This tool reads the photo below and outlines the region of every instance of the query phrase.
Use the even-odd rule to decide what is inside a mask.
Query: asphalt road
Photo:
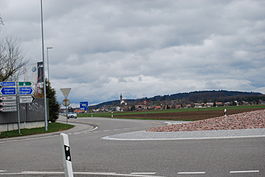
[[[102,137],[127,132],[143,130],[149,127],[161,125],[163,122],[159,121],[110,119],[98,118],[81,118],[70,122],[78,122],[77,126],[73,129],[65,132],[69,134],[73,167],[76,176],[80,177],[87,176],[99,177],[104,176],[130,176],[157,177],[161,176],[172,177],[182,176],[195,177],[199,176],[206,177],[248,177],[265,176],[265,138],[216,139],[204,140],[152,141],[119,141],[103,140]],[[0,140],[0,176],[21,176],[26,177],[37,176],[52,176],[59,177],[63,176],[63,167],[59,134],[47,136],[35,136],[5,140]],[[88,123],[97,125],[97,129],[93,129]]]

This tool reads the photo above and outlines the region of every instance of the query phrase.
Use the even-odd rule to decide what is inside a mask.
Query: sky
[[[119,99],[119,95],[123,94],[124,98],[138,98],[203,90],[224,90],[251,91],[265,93],[265,1],[261,0],[135,0],[76,0],[72,1],[62,0],[43,0],[44,22],[45,54],[46,59],[46,47],[53,47],[49,52],[49,76],[52,86],[57,90],[57,97],[60,102],[64,98],[59,88],[72,88],[69,97],[72,103],[77,103],[81,101],[87,101],[92,104]],[[24,56],[29,62],[27,67],[33,67],[37,62],[42,60],[41,43],[40,12],[40,0],[0,0],[0,15],[5,23],[0,28],[0,39],[7,36],[16,39],[21,47]],[[28,79],[35,74],[29,68],[23,79]]]

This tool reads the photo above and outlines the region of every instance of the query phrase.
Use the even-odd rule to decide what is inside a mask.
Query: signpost
[[[33,93],[33,91],[32,87],[19,87],[18,90],[18,94],[23,95],[29,95]]]
[[[68,107],[70,104],[69,98],[68,100],[67,98],[70,92],[71,88],[62,88],[60,89],[63,94],[65,98],[63,101],[63,104],[66,108],[66,120],[68,124],[68,117],[67,119],[68,115]]]
[[[20,96],[19,98],[19,102],[22,103],[32,103],[34,99],[34,97],[30,95],[26,96]]]
[[[0,102],[0,105],[3,106],[16,106],[16,101],[13,101],[9,102]]]
[[[64,107],[65,106],[69,106],[70,104],[70,100],[68,99],[64,99],[63,102]]]
[[[5,87],[15,87],[16,86],[16,82],[0,82],[0,86]]]
[[[2,95],[16,95],[16,87],[3,87],[1,90]]]
[[[0,96],[0,100],[7,101],[12,101],[16,100],[16,96],[2,96],[1,98]]]
[[[32,82],[18,82],[18,84],[16,85],[21,86],[31,86],[32,84]]]
[[[2,107],[1,106],[0,111],[5,112],[13,112],[17,111],[17,108],[12,106],[13,107]]]
[[[63,94],[65,98],[67,98],[70,92],[71,88],[62,88],[60,89]]]
[[[81,109],[85,111],[89,110],[88,109],[88,102],[80,102],[80,109]]]
[[[19,104],[22,103],[31,103],[34,99],[35,98],[31,95],[33,94],[32,82],[0,82],[0,107],[1,105],[0,110],[2,112],[13,112],[17,111],[18,129],[20,135],[20,117]],[[25,95],[23,96],[18,96],[20,95]]]

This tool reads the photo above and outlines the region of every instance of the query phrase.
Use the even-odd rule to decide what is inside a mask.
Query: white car
[[[78,119],[77,118],[77,114],[73,112],[69,112],[67,115],[67,119],[72,118]]]

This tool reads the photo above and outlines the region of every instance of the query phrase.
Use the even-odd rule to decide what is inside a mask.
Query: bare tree
[[[5,39],[0,41],[0,81],[5,81],[13,79],[19,75],[22,74],[21,71],[22,68],[26,63],[21,53],[20,47],[16,41],[9,38],[7,38]]]

